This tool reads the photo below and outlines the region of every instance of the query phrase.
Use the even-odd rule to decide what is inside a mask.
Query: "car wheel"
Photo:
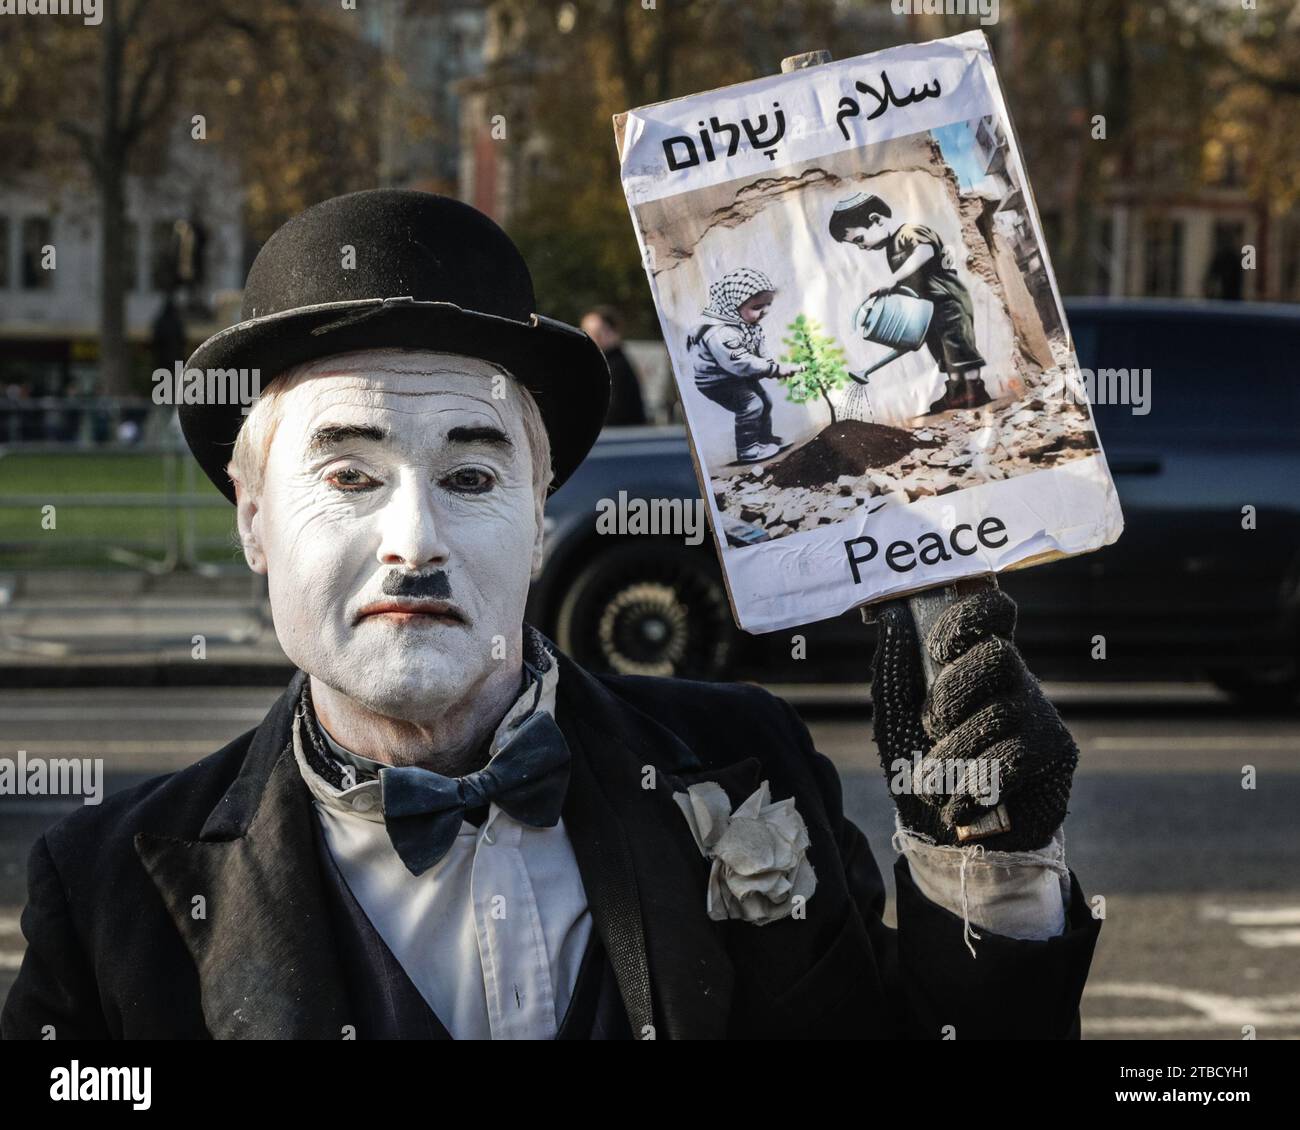
[[[625,544],[607,550],[581,572],[560,603],[555,630],[557,645],[581,665],[597,672],[717,680],[726,670],[736,637],[724,585],[710,559],[703,553],[682,546]]]

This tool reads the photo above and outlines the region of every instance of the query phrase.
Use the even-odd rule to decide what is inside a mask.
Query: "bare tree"
[[[224,146],[243,173],[254,231],[263,235],[283,213],[301,208],[318,197],[367,183],[373,169],[373,142],[364,136],[361,104],[382,77],[381,59],[360,37],[359,16],[306,0],[206,0],[201,4],[179,4],[165,0],[104,0],[102,24],[91,28],[69,20],[4,20],[0,41],[7,67],[0,88],[0,143],[18,158],[6,167],[9,176],[36,172],[51,181],[73,176],[92,185],[99,202],[100,388],[117,396],[131,391],[125,323],[126,184],[129,173],[165,164],[169,131],[200,110],[213,123],[209,140]]]

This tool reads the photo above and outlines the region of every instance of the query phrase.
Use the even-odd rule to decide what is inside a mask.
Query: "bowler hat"
[[[610,384],[608,367],[600,348],[579,329],[536,314],[532,280],[522,256],[508,236],[489,217],[454,199],[419,191],[380,189],[345,194],[315,205],[282,225],[262,248],[251,267],[244,292],[240,322],[209,337],[188,360],[187,370],[258,369],[263,390],[288,367],[330,355],[369,348],[417,348],[470,355],[503,366],[535,396],[552,446],[553,491],[577,468],[595,441],[607,412]],[[244,416],[239,404],[180,404],[179,418],[189,447],[209,477],[232,503],[236,492],[225,470]]]

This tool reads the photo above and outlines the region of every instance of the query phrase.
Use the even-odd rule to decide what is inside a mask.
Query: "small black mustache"
[[[451,587],[445,572],[439,571],[429,574],[414,574],[397,571],[391,571],[383,580],[381,590],[384,595],[417,599],[450,599]]]

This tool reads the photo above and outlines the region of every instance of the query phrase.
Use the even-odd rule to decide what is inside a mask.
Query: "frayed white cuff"
[[[1007,937],[1025,940],[1041,940],[1059,935],[1065,931],[1065,912],[1070,892],[1070,876],[1064,861],[1064,828],[1059,826],[1048,845],[1035,851],[1009,852],[986,850],[981,843],[957,846],[937,845],[928,837],[905,828],[896,813],[895,850],[906,856],[913,880],[924,897],[963,919],[963,940],[975,957],[971,939],[980,940],[974,926]]]

